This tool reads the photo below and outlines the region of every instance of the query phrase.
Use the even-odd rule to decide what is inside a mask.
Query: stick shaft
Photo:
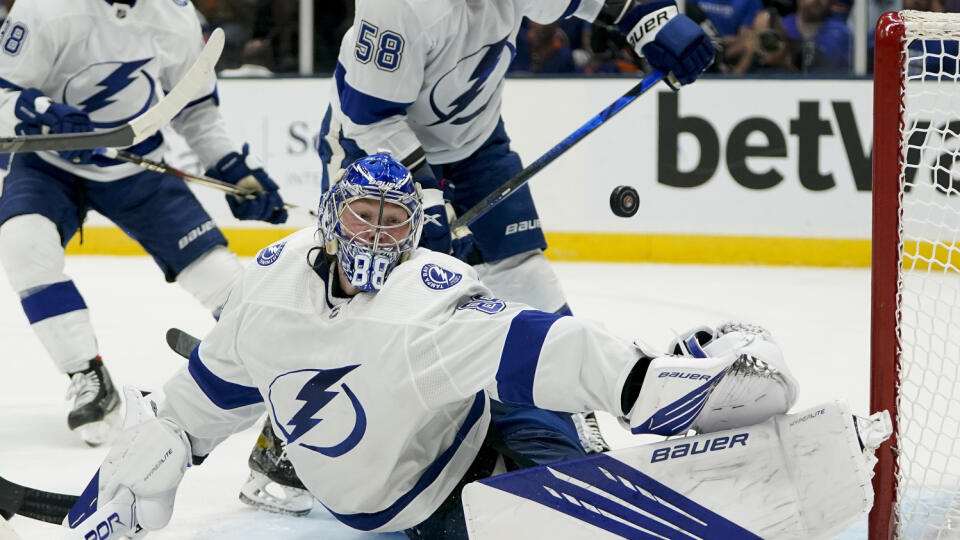
[[[451,226],[451,230],[468,226],[505,199],[520,187],[525,184],[537,173],[571,148],[664,78],[665,74],[658,70],[654,70],[635,86],[548,151],[471,208],[456,220]]]

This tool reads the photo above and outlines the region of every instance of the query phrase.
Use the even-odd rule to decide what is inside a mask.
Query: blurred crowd
[[[720,52],[710,72],[730,74],[843,74],[851,72],[853,49],[853,0],[687,0],[685,12],[703,27]],[[299,69],[299,0],[193,0],[208,30],[217,27],[224,28],[227,41],[218,69],[221,74],[237,76],[268,76],[272,74],[297,73]],[[510,68],[511,73],[552,74],[597,74],[630,73],[644,70],[644,66],[615,30],[569,18],[552,24],[542,25],[526,20],[517,38],[517,54]],[[334,71],[341,38],[353,22],[354,0],[313,0],[314,26],[313,73],[328,74]],[[872,69],[873,28],[882,12],[906,9],[937,12],[960,12],[960,0],[866,0],[868,4],[868,44]],[[13,4],[13,0],[1,0],[0,19]],[[947,56],[957,63],[955,43],[951,43]]]

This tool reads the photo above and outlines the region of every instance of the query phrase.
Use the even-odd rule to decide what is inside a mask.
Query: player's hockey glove
[[[54,102],[39,90],[34,88],[29,88],[21,91],[15,105],[15,115],[21,122],[14,127],[17,135],[33,135],[51,133],[72,133],[89,132],[94,130],[93,124],[87,113],[69,105]],[[61,151],[57,153],[62,159],[78,164],[89,164],[94,154],[94,149],[78,150]]]
[[[756,424],[778,414],[786,413],[797,401],[798,385],[785,363],[780,349],[765,330],[756,326],[730,323],[715,331],[705,327],[697,328],[681,337],[671,345],[671,350],[683,355],[657,357],[644,353],[649,358],[638,397],[626,413],[624,420],[633,433],[650,433],[662,435],[682,434],[691,429],[704,433]]]
[[[638,55],[646,58],[652,67],[673,74],[680,84],[689,84],[695,81],[714,60],[716,51],[710,40],[699,26],[687,16],[679,13],[674,0],[654,0],[642,3],[629,2],[624,8],[621,14],[613,20],[627,41]]]
[[[429,249],[451,255],[465,262],[474,247],[474,237],[468,228],[464,227],[457,231],[451,231],[450,224],[456,217],[452,205],[444,200],[443,193],[436,179],[431,176],[421,176],[415,180],[420,184],[423,195],[424,222],[420,245]]]
[[[124,430],[102,463],[99,472],[98,500],[104,503],[119,495],[125,487],[132,493],[136,502],[136,521],[144,530],[154,530],[164,527],[171,518],[177,489],[191,458],[191,447],[187,435],[172,421],[156,417],[154,404],[135,389],[126,386],[124,390],[126,405]]]
[[[227,202],[234,216],[241,220],[257,220],[277,224],[284,223],[288,216],[283,200],[279,194],[277,185],[264,170],[257,159],[249,153],[249,144],[244,144],[241,153],[232,152],[220,159],[213,169],[207,171],[208,176],[228,182],[253,195],[252,199],[230,194],[226,195]]]

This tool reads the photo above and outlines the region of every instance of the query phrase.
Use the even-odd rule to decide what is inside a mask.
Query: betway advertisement
[[[541,226],[549,232],[624,233],[865,239],[870,237],[872,109],[872,82],[864,80],[762,80],[702,80],[675,93],[663,84],[654,87],[533,178],[530,183],[541,214]],[[320,193],[321,165],[315,153],[316,138],[328,100],[328,79],[246,80],[221,80],[221,106],[235,140],[249,142],[278,183],[287,202],[314,209]],[[638,81],[619,79],[508,79],[502,108],[506,127],[524,163],[530,163],[607,106]],[[609,208],[609,194],[618,185],[632,185],[640,194],[639,212],[632,218],[616,217]],[[233,220],[220,194],[202,186],[194,190],[223,227],[260,226]],[[194,172],[200,170],[180,140],[174,142],[168,160]],[[306,226],[313,222],[305,212],[292,212],[290,226]]]

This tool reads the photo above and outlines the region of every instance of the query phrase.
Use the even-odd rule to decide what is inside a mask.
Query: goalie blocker
[[[866,514],[873,504],[872,475],[875,449],[891,434],[890,416],[884,411],[856,421],[845,401],[828,402],[796,414],[779,415],[757,425],[624,449],[579,460],[514,472],[467,484],[463,492],[463,504],[471,540],[511,538],[593,539],[616,538],[721,538],[806,539],[827,538]]]

